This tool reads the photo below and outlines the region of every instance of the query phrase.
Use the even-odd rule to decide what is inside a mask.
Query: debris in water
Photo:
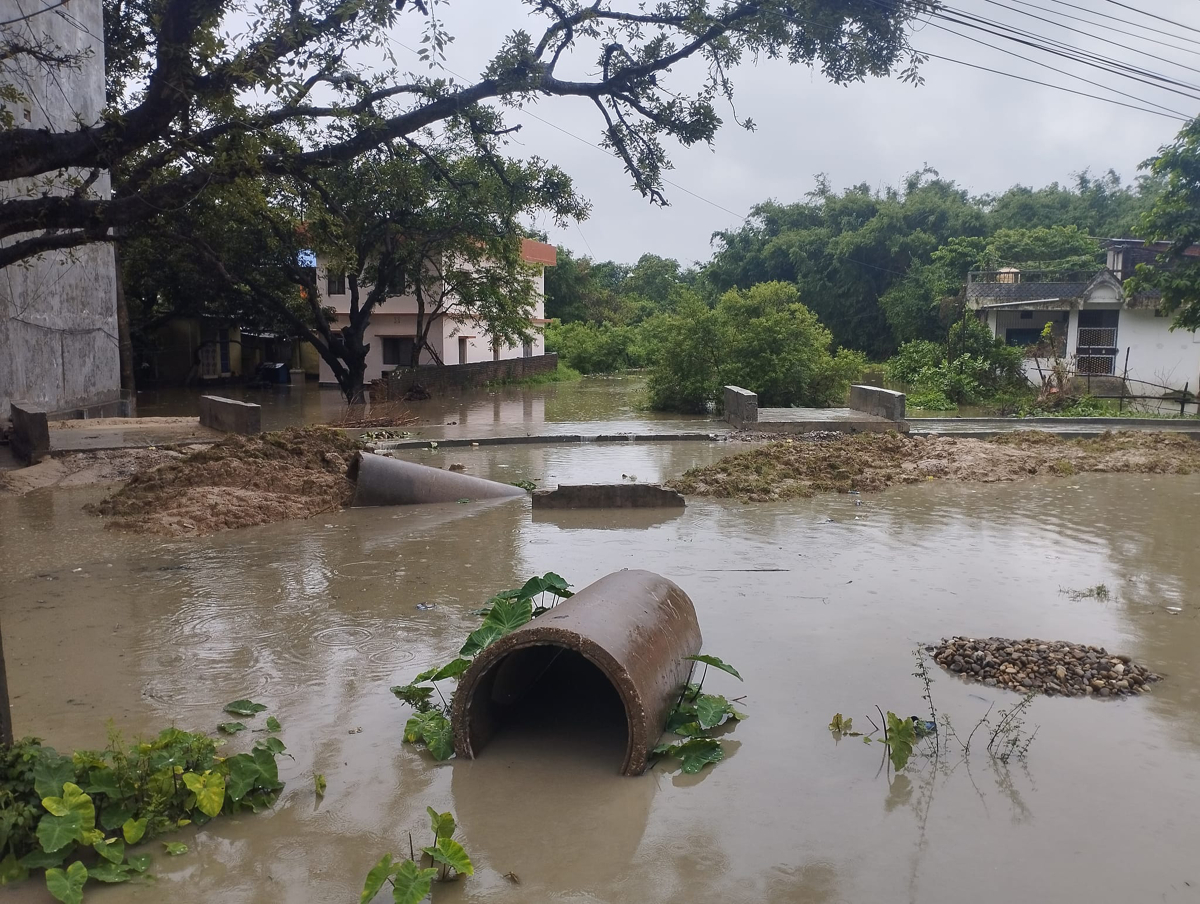
[[[995,637],[983,639],[956,637],[942,640],[933,653],[934,660],[944,668],[968,680],[981,681],[984,685],[1025,693],[1071,696],[1124,696],[1145,693],[1151,683],[1161,680],[1161,676],[1132,661],[1129,656],[1109,653],[1102,647],[1059,641],[1046,641],[1034,639],[1016,640]]]
[[[431,610],[436,608],[436,604],[432,603],[418,603],[415,608],[419,611],[424,611]]]

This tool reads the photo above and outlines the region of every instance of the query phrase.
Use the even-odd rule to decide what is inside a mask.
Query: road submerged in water
[[[1200,883],[1193,853],[1200,838],[1193,805],[1200,792],[1200,572],[1193,565],[1200,475],[1083,474],[992,484],[933,481],[861,496],[841,494],[749,505],[733,500],[693,499],[686,510],[531,513],[528,501],[335,511],[299,520],[180,540],[107,531],[81,507],[104,496],[99,488],[56,489],[0,498],[0,602],[16,728],[64,749],[103,746],[107,719],[129,739],[170,725],[213,732],[227,701],[247,696],[266,703],[283,724],[285,790],[274,811],[180,832],[189,854],[155,860],[153,885],[88,888],[89,902],[355,901],[366,872],[382,853],[406,851],[407,833],[424,831],[426,805],[455,812],[478,873],[435,890],[438,902],[855,901],[1192,900]],[[551,569],[580,587],[613,570],[638,567],[659,571],[690,593],[710,651],[740,668],[746,684],[713,682],[713,691],[741,695],[750,718],[727,738],[728,760],[694,777],[657,767],[637,780],[616,775],[625,740],[620,726],[554,710],[502,734],[479,760],[438,765],[400,740],[407,712],[387,688],[452,657],[488,595]],[[1026,718],[1039,729],[1026,761],[1005,766],[978,754],[959,769],[915,759],[899,776],[880,769],[880,749],[826,730],[835,711],[863,722],[874,707],[921,714],[921,684],[912,677],[914,648],[952,635],[1061,638],[1126,654],[1166,677],[1149,694],[1119,701],[1038,698]],[[511,446],[411,452],[411,459],[499,480],[553,482],[661,481],[736,451],[734,444],[663,443],[625,446]],[[1015,696],[936,672],[932,689],[939,711],[966,725]],[[43,887],[31,882],[4,893],[17,904],[50,901]],[[1103,600],[1071,592],[1102,584],[1110,591]],[[323,801],[311,791],[315,771],[329,781]],[[253,741],[233,738],[231,753]]]

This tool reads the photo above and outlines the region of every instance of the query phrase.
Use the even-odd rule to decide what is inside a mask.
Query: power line
[[[1179,39],[1195,44],[1200,45],[1200,40],[1138,23],[1130,20],[1095,11],[1064,0],[1048,0],[1062,6],[1135,27],[1158,34]],[[1050,10],[1024,0],[1010,0],[1020,5],[1028,6],[1056,15],[1115,31],[1121,30],[1066,13]],[[1154,41],[1183,52],[1194,53],[1198,51],[1163,42]],[[1145,38],[1138,35],[1128,34],[1140,40],[1152,41],[1155,39]]]
[[[1177,26],[1193,32],[1200,33],[1200,29],[1148,12],[1126,4],[1117,0],[1106,0],[1110,3],[1159,21]]]
[[[57,2],[29,13],[4,21],[0,21],[0,27],[11,25],[20,22],[26,21],[44,13],[51,11],[66,4],[69,0],[57,0]]]

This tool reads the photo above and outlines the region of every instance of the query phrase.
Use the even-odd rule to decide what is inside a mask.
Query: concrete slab
[[[746,429],[766,433],[795,434],[821,431],[851,433],[876,432],[907,432],[909,428],[906,421],[897,421],[848,408],[759,408],[757,424],[746,424]]]
[[[50,452],[51,456],[72,452],[128,449],[177,444],[215,443],[226,436],[220,431],[201,426],[198,418],[164,418],[160,424],[156,418],[107,419],[102,423],[90,426],[87,421],[71,421],[50,425]]]
[[[1107,432],[1122,430],[1181,433],[1200,439],[1200,419],[1170,419],[1095,417],[1087,418],[1043,417],[1039,418],[912,418],[909,423],[911,433],[921,435],[941,435],[986,438],[1019,431],[1037,430],[1068,438],[1094,438]]]

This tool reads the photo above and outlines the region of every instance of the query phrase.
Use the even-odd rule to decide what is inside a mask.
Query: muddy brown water
[[[88,888],[93,902],[343,902],[355,900],[367,871],[384,851],[407,852],[409,830],[423,838],[426,805],[455,812],[478,874],[435,889],[435,901],[532,902],[1192,901],[1200,895],[1200,656],[1200,568],[1194,559],[1200,476],[1087,475],[993,486],[934,482],[863,496],[829,496],[764,506],[696,499],[677,517],[637,511],[531,516],[528,501],[351,511],[180,542],[106,532],[79,508],[100,490],[61,490],[0,499],[0,603],[16,727],[63,748],[103,745],[107,718],[130,738],[169,725],[213,731],[226,701],[246,696],[267,703],[295,760],[280,760],[286,790],[270,813],[220,818],[200,831],[179,833],[190,853],[156,860],[154,884]],[[499,736],[477,761],[436,765],[400,740],[406,712],[387,688],[454,654],[484,597],[551,568],[578,586],[625,566],[655,569],[683,585],[696,604],[707,650],[739,666],[746,684],[710,672],[709,688],[745,698],[749,718],[729,736],[729,760],[693,778],[658,767],[639,778],[620,778],[621,726],[576,708],[556,707]],[[1025,766],[998,767],[979,750],[966,765],[915,765],[898,778],[879,771],[881,749],[850,738],[835,744],[825,726],[837,711],[864,725],[875,703],[905,715],[922,711],[910,650],[951,633],[1090,641],[1132,655],[1168,677],[1146,697],[1124,700],[1038,699],[1028,719],[1039,730]],[[417,453],[417,461],[462,464],[479,476],[561,482],[656,479],[731,452],[732,446],[686,443],[620,447],[491,447]],[[961,727],[1014,698],[937,673],[934,700]],[[49,902],[45,889],[31,883],[3,892],[5,902]],[[1064,591],[1102,583],[1111,599],[1074,599]],[[312,773],[328,777],[327,797],[314,800]]]

